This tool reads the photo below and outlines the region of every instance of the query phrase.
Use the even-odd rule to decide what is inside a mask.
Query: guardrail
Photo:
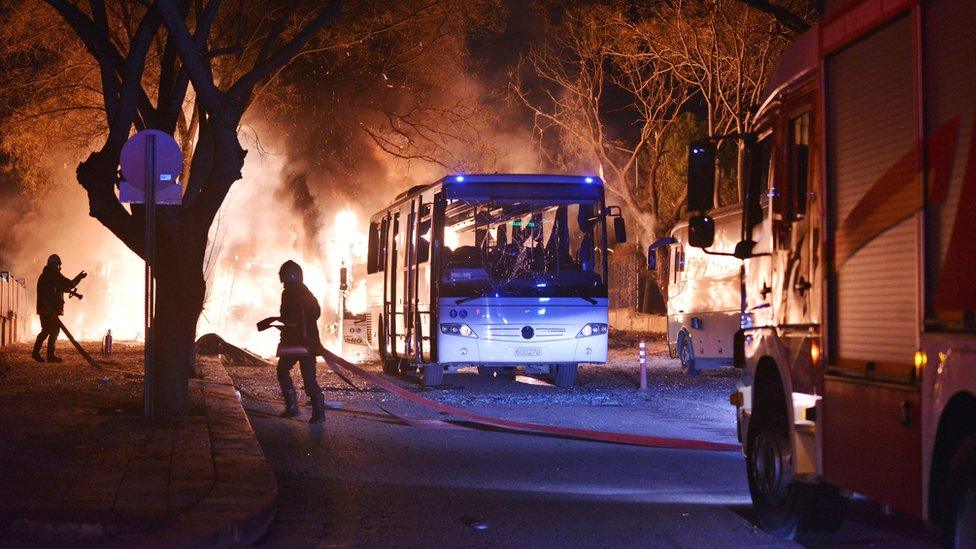
[[[26,285],[26,280],[22,278],[18,279],[13,277],[9,271],[0,271],[0,347],[30,339],[30,322],[32,309]]]

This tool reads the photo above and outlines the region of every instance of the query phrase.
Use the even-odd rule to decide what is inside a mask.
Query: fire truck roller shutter
[[[918,342],[919,251],[917,204],[921,189],[915,166],[914,53],[912,49],[912,19],[904,15],[891,24],[827,59],[828,233],[835,235],[831,265],[835,278],[831,300],[832,325],[831,356],[834,364],[903,364],[909,371]]]

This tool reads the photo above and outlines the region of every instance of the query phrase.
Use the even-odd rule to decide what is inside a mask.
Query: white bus
[[[690,246],[688,242],[688,221],[676,225],[671,234],[674,241],[670,248],[668,295],[668,336],[669,352],[673,358],[679,358],[682,369],[687,375],[697,375],[700,371],[732,366],[732,346],[734,334],[740,329],[741,261],[732,255],[741,234],[742,206],[736,203],[711,213],[715,226],[715,242],[707,250]]]
[[[424,386],[441,384],[444,372],[477,365],[480,373],[514,375],[514,367],[551,374],[558,386],[573,386],[579,363],[605,363],[607,358],[608,306],[607,217],[612,217],[618,243],[627,240],[619,209],[605,207],[603,182],[597,177],[583,176],[495,174],[491,175],[451,175],[434,183],[413,188],[396,197],[392,205],[372,216],[370,223],[367,284],[370,342],[384,360],[384,371],[391,374],[408,368],[417,370]]]

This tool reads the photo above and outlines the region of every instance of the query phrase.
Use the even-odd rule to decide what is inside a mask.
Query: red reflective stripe
[[[945,123],[930,135],[926,141],[927,151],[928,187],[928,205],[935,205],[943,203],[947,197],[952,166],[955,156],[960,124],[960,119],[957,117]]]
[[[671,438],[560,427],[493,418],[450,406],[422,397],[403,388],[378,375],[365,371],[333,353],[325,351],[322,355],[329,367],[339,375],[344,376],[342,370],[352,373],[392,393],[430,409],[447,413],[482,425],[522,432],[539,433],[570,438],[651,447],[677,449],[713,451],[741,451],[741,445],[689,439]]]
[[[835,269],[839,270],[848,259],[864,246],[887,230],[915,214],[921,207],[915,158],[917,146],[907,152],[894,163],[861,198],[839,226],[835,238]],[[929,204],[937,204],[943,202],[947,196],[960,122],[957,118],[945,123],[934,131],[926,140],[930,181],[929,192]]]
[[[839,270],[850,257],[882,233],[914,214],[921,207],[917,185],[918,181],[915,169],[915,149],[914,148],[897,160],[894,165],[885,172],[862,197],[840,225],[835,238],[835,269]]]
[[[973,204],[976,204],[976,117],[974,117],[969,152],[954,224],[948,248],[938,280],[934,304],[937,312],[963,311],[976,309],[976,246],[976,216],[973,211]]]

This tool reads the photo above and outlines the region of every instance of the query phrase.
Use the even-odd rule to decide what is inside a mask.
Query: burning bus
[[[389,207],[373,215],[370,221],[367,273],[369,339],[384,361],[384,372],[393,373],[409,368],[417,370],[424,385],[441,384],[445,370],[476,365],[482,374],[511,373],[519,365],[532,372],[550,373],[559,387],[575,384],[578,363],[606,363],[608,331],[608,289],[607,218],[612,218],[617,243],[627,240],[619,208],[605,207],[603,182],[598,177],[582,176],[497,174],[491,175],[451,175],[434,183],[417,186],[397,196]]]
[[[754,509],[765,530],[790,538],[832,530],[839,525],[845,510],[844,493],[858,493],[936,524],[957,547],[976,547],[976,285],[973,278],[976,267],[976,62],[972,23],[976,18],[976,0],[912,1],[854,0],[828,3],[824,20],[783,55],[756,121],[758,133],[745,137],[749,160],[741,239],[733,251],[743,262],[740,329],[734,343],[734,362],[744,371],[739,388],[733,395]],[[689,222],[691,246],[710,248],[716,221],[706,214],[714,183],[707,161],[703,167],[689,166],[689,186],[688,203],[704,204]],[[695,155],[703,146],[692,147],[693,164],[709,155]]]

